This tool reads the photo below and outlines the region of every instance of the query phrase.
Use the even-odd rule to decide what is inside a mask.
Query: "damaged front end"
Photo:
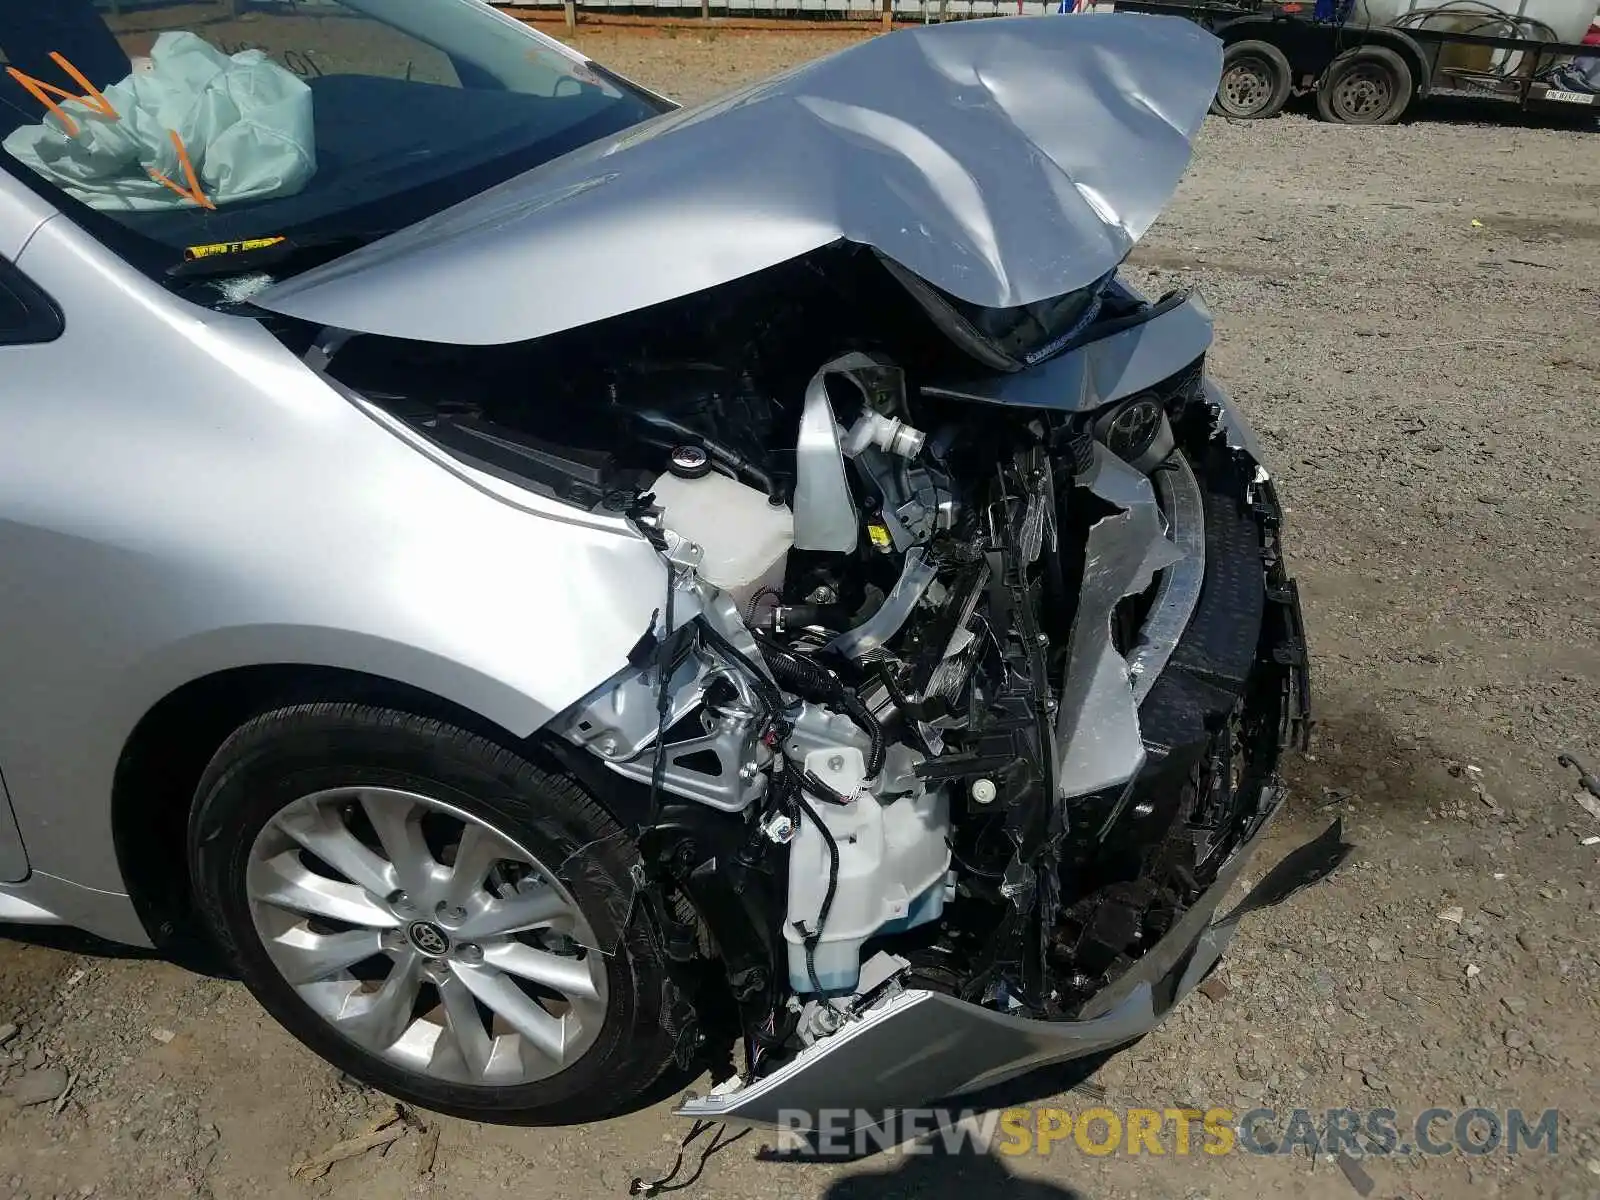
[[[1215,43],[1184,22],[988,22],[901,35],[619,141],[412,237],[421,282],[471,279],[465,310],[490,277],[508,297],[542,279],[539,297],[433,336],[415,308],[400,313],[406,249],[380,246],[295,282],[261,304],[367,336],[324,339],[324,371],[416,435],[481,471],[632,525],[667,564],[658,613],[623,669],[555,718],[544,733],[632,823],[643,860],[637,881],[665,951],[693,979],[705,1038],[730,1006],[743,1060],[684,1113],[758,1123],[821,1107],[879,1110],[949,1097],[1139,1037],[1212,968],[1251,898],[1220,923],[1213,914],[1280,802],[1278,756],[1309,732],[1306,654],[1298,597],[1283,560],[1276,491],[1242,418],[1206,372],[1211,316],[1192,294],[1145,300],[1117,279],[1116,267],[1172,189],[1215,83]],[[812,177],[731,242],[632,242],[635,275],[606,289],[585,276],[558,306],[560,246],[514,253],[533,237],[615,229],[638,187],[686,188],[681,162],[763,109],[810,132],[783,143]],[[1059,132],[1062,91],[1091,97],[1101,144],[1137,135],[1152,149],[1143,168]],[[1274,897],[1338,859],[1334,832],[1264,886]],[[863,208],[836,184],[878,169],[911,173]],[[955,92],[949,130],[912,125],[918,90]],[[1044,195],[1019,197],[1005,167],[1026,161]],[[731,193],[770,197],[758,172]],[[730,194],[696,179],[691,195]]]

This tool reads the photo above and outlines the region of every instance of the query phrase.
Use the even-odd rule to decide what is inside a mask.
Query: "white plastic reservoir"
[[[793,545],[794,519],[789,505],[772,505],[765,494],[714,471],[699,478],[683,478],[669,473],[657,478],[652,489],[667,528],[703,548],[703,557],[697,572],[701,578],[728,593],[742,611],[763,587],[781,587],[789,548]]]
[[[1554,41],[1579,44],[1600,12],[1595,0],[1357,0],[1351,23],[1422,28],[1462,33],[1477,32],[1487,36],[1526,36],[1540,40],[1550,40],[1550,35],[1532,32],[1518,33],[1495,21],[1495,13],[1540,23],[1551,31]]]
[[[814,968],[823,993],[837,994],[853,992],[859,979],[862,945],[873,935],[908,929],[939,917],[943,911],[946,879],[950,863],[948,801],[942,789],[894,799],[885,805],[865,791],[845,807],[808,796],[809,802],[834,839],[839,858],[835,893],[814,952]],[[790,849],[787,919],[784,924],[791,986],[800,994],[814,993],[803,934],[795,927],[797,921],[815,931],[828,885],[831,857],[825,840],[810,816],[803,815]],[[847,796],[855,793],[866,768],[860,749],[841,746],[808,753],[804,767]]]

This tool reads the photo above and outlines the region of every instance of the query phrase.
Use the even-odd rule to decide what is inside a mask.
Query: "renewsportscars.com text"
[[[990,1110],[908,1109],[876,1114],[850,1109],[786,1110],[779,1114],[778,1150],[825,1156],[856,1157],[875,1152],[1041,1154],[1069,1152],[1091,1155],[1283,1155],[1302,1150],[1315,1154],[1346,1154],[1352,1156],[1559,1153],[1559,1110],[1429,1108],[1407,1118],[1392,1109],[1328,1109],[1120,1108],[1097,1106],[1077,1111],[1048,1107]]]

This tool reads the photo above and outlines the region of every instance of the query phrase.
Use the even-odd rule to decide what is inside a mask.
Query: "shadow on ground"
[[[196,974],[213,979],[233,979],[233,975],[210,944],[198,939],[188,939],[159,950],[118,943],[70,927],[0,923],[0,938],[22,944],[35,946],[63,953],[110,959],[137,961],[164,961]]]
[[[927,1120],[930,1109],[920,1109],[907,1113],[893,1113],[888,1121],[836,1139],[824,1146],[813,1132],[788,1131],[782,1149],[764,1148],[757,1156],[766,1161],[844,1163],[864,1160],[915,1139],[947,1156],[950,1144],[965,1144],[965,1134],[946,1126],[929,1130]],[[1042,1066],[1016,1079],[965,1096],[931,1105],[931,1110],[959,1120],[963,1114],[979,1114],[1034,1104],[1085,1085],[1107,1060],[1127,1046],[1064,1062]]]
[[[824,1200],[897,1200],[914,1197],[918,1200],[1089,1200],[1087,1193],[1072,1188],[1012,1174],[999,1159],[980,1153],[952,1154],[936,1143],[924,1152],[908,1155],[891,1171],[856,1175],[834,1181],[824,1193]]]

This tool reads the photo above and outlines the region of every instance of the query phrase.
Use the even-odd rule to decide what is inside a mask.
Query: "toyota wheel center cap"
[[[449,937],[437,926],[429,922],[419,921],[411,924],[407,930],[407,935],[412,945],[421,953],[429,957],[440,957],[447,953],[451,945]]]

